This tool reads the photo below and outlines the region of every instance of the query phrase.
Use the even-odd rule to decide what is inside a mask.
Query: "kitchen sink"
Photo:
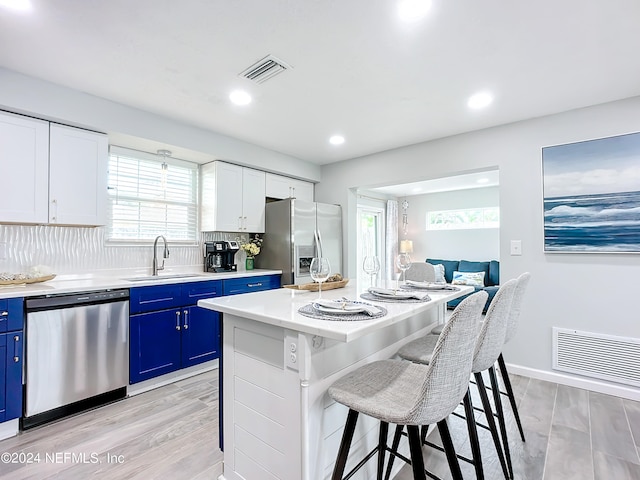
[[[149,275],[140,276],[129,278],[122,279],[131,282],[146,281],[158,281],[172,279],[177,279],[199,277],[203,275],[199,274],[175,274],[173,275],[159,275],[157,276]]]

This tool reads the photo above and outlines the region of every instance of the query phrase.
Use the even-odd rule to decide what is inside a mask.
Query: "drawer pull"
[[[259,287],[263,285],[262,283],[256,283],[252,284],[248,284],[247,286],[251,288],[252,287]]]
[[[1,313],[0,311],[0,316],[8,316],[8,311],[2,311]]]
[[[21,337],[16,335],[15,337],[14,335],[14,355],[13,359],[15,363],[19,363],[20,359],[19,352],[20,338]]]

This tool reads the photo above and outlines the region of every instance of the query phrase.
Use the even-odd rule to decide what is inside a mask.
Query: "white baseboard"
[[[127,386],[127,395],[132,396],[140,394],[190,377],[213,370],[219,367],[219,360],[217,359],[211,361],[183,369],[148,380]]]
[[[19,431],[19,419],[14,419],[0,423],[0,441],[17,435]]]
[[[610,383],[583,377],[554,372],[535,369],[512,364],[507,364],[507,368],[510,373],[547,381],[600,393],[611,395],[635,401],[640,401],[640,389],[632,387]]]

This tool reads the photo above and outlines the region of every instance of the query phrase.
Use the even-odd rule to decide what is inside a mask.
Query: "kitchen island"
[[[330,478],[341,437],[347,409],[331,400],[326,392],[330,385],[348,372],[375,360],[391,358],[402,345],[429,332],[434,325],[444,321],[446,302],[471,292],[473,288],[462,286],[456,291],[429,292],[432,301],[417,303],[367,302],[387,308],[387,314],[381,317],[362,321],[332,321],[305,317],[297,310],[318,298],[318,292],[283,289],[201,300],[199,306],[223,313],[223,398],[224,468],[221,480],[313,480]],[[356,462],[376,446],[377,440],[377,422],[363,416],[358,423],[351,451],[352,457]],[[359,295],[364,289],[353,283],[345,288],[322,292],[322,298],[360,300]],[[375,461],[371,461],[352,478],[363,479],[375,478]],[[402,467],[401,462],[396,462],[395,474]]]

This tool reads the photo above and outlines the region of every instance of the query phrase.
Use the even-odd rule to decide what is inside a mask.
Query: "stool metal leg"
[[[513,470],[510,453],[503,409],[502,404],[499,387],[495,370],[493,366],[488,370],[494,399],[494,403],[496,408],[496,412],[498,416],[498,425],[500,429],[500,433],[502,438],[502,442],[507,464],[511,478],[513,479]]]
[[[438,428],[451,472],[453,480],[463,480],[462,474],[453,443],[450,434],[446,418],[437,423]]]
[[[392,443],[392,447],[391,448],[393,452],[396,452],[398,449],[404,427],[403,425],[396,425],[396,429]],[[395,458],[396,455],[390,454],[386,472],[385,476],[385,480],[389,480]]]
[[[379,432],[378,453],[377,480],[383,480],[383,475],[385,458],[387,445],[388,430],[389,424],[381,420]]]
[[[408,425],[407,428],[411,458],[411,462],[414,480],[426,480],[426,476],[422,448],[422,443],[420,439],[419,427],[414,425]]]
[[[468,431],[474,466],[477,480],[484,480],[484,475],[480,447],[474,413],[470,392],[469,388],[463,400]]]
[[[332,477],[332,480],[341,480],[345,469],[349,451],[355,430],[359,412],[349,409],[348,415],[346,421],[340,446]]]
[[[525,437],[520,419],[516,401],[513,391],[509,376],[504,359],[501,353],[498,358],[498,363],[500,371],[506,390],[511,406],[512,410],[514,414],[521,438],[524,443]]]
[[[493,440],[504,475],[507,480],[511,479],[509,473],[501,446],[497,428],[495,422],[492,409],[481,372],[474,373],[474,375],[479,394],[481,398],[485,415]]]

